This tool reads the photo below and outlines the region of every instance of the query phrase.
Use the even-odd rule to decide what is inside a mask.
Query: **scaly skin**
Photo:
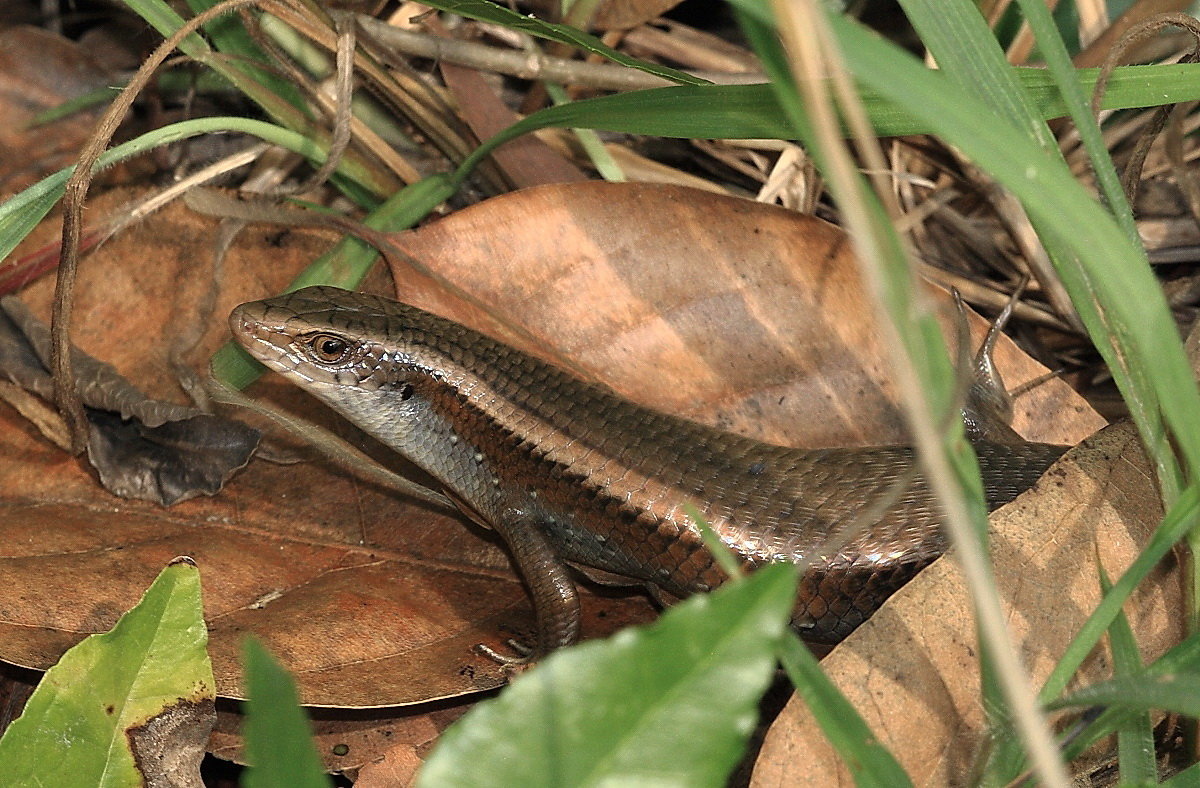
[[[914,450],[904,446],[807,450],[770,445],[642,407],[475,331],[401,303],[328,287],[310,287],[288,295],[239,306],[229,318],[234,337],[252,354],[436,477],[454,501],[503,536],[531,593],[540,627],[533,658],[577,639],[579,615],[575,587],[565,564],[602,570],[680,597],[714,588],[725,580],[684,508],[690,502],[749,570],[772,561],[792,561],[805,567],[792,623],[809,641],[836,643],[866,619],[887,597],[946,549],[935,501],[914,465]],[[1065,449],[1047,444],[975,441],[989,510],[998,507],[1032,486]]]

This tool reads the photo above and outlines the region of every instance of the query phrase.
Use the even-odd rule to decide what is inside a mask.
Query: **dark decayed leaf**
[[[73,363],[77,386],[86,406],[89,423],[88,457],[106,489],[121,497],[148,500],[168,505],[202,494],[214,495],[234,472],[245,466],[258,443],[260,432],[237,421],[204,413],[197,409],[149,399],[111,366],[74,349]],[[18,298],[7,297],[0,301],[0,375],[47,400],[53,399],[53,382],[49,372],[50,343],[48,327],[35,318]]]
[[[149,427],[135,419],[121,419],[109,411],[88,409],[89,430],[88,456],[106,489],[121,497],[151,500],[168,505],[202,494],[215,495],[232,474],[246,465],[258,442],[259,432],[237,421],[201,412],[180,421],[168,421],[157,427]]]

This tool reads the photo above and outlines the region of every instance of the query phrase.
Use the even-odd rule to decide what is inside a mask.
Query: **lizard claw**
[[[475,650],[491,659],[506,668],[511,668],[517,670],[524,669],[534,664],[540,656],[535,650],[515,639],[504,640],[506,646],[517,652],[517,656],[503,654],[485,644],[476,644]]]

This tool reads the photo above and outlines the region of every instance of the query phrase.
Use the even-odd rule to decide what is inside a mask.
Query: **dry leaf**
[[[600,30],[625,30],[636,27],[665,13],[679,4],[682,0],[604,0],[599,5],[591,21],[591,27]]]
[[[158,566],[177,555],[191,555],[200,565],[218,693],[240,697],[239,643],[244,634],[254,633],[296,674],[302,698],[309,704],[342,707],[392,706],[495,688],[505,681],[500,665],[473,650],[479,642],[503,649],[503,639],[528,635],[533,619],[523,587],[489,534],[355,480],[320,462],[281,467],[256,461],[216,498],[185,502],[170,510],[116,499],[100,490],[76,462],[45,442],[10,409],[0,408],[0,531],[7,545],[0,552],[0,572],[11,590],[0,598],[0,659],[42,670],[86,633],[105,629],[140,596]],[[171,341],[200,317],[192,306],[209,285],[202,262],[211,258],[212,222],[172,206],[84,260],[76,302],[75,341],[160,398],[180,398],[168,369]],[[221,294],[196,357],[200,363],[227,337],[226,318],[234,303],[276,292],[324,248],[311,235],[267,228],[245,232],[226,264]],[[611,599],[593,596],[584,600],[589,632],[601,634],[654,616],[649,601],[639,596]],[[258,387],[299,410],[313,407],[310,398],[279,380]],[[30,304],[48,312],[50,281],[25,294]],[[326,414],[325,422],[349,429]]]
[[[214,496],[233,473],[245,466],[256,447],[261,433],[236,420],[201,412],[198,408],[150,399],[109,366],[74,348],[72,354],[75,385],[84,405],[88,424],[87,456],[105,488],[116,495],[170,505],[202,494]],[[51,374],[50,330],[34,317],[16,296],[0,297],[0,375],[42,397],[47,404],[53,402],[54,389]],[[57,419],[46,427],[40,413],[30,421],[60,447],[65,426]],[[31,411],[11,397],[5,398],[25,414]]]
[[[1073,635],[1101,598],[1096,555],[1112,579],[1122,575],[1163,517],[1156,487],[1135,429],[1124,423],[1106,429],[1069,452],[1031,490],[991,516],[991,544],[997,582],[1020,655],[1038,688]],[[880,742],[893,752],[916,785],[963,785],[980,745],[985,723],[980,699],[978,648],[961,571],[951,554],[930,566],[821,662],[827,674],[860,712]],[[821,775],[821,785],[850,785],[854,782],[802,702],[795,696],[769,731],[754,771],[754,786],[812,785],[811,775]],[[1167,559],[1125,605],[1144,661],[1152,661],[1181,638],[1182,589],[1173,561]],[[1077,679],[1082,685],[1111,677],[1108,649],[1102,645],[1087,659]]]
[[[416,272],[403,260],[389,259],[400,299],[462,322],[602,382],[634,401],[771,442],[808,447],[894,443],[906,441],[889,375],[889,353],[868,304],[849,241],[841,230],[821,220],[767,205],[675,186],[590,182],[528,189],[478,204],[393,240],[435,274]],[[1018,400],[1014,426],[1031,440],[1072,445],[1104,424],[1068,386],[1055,379]],[[1046,372],[1002,336],[995,356],[1009,389]],[[931,287],[929,293],[941,306],[950,343],[955,342],[955,317],[946,292]],[[971,325],[978,343],[987,324],[974,316]]]
[[[0,172],[1,196],[14,194],[39,179],[73,162],[83,141],[92,130],[97,110],[91,109],[58,120],[47,126],[33,127],[32,122],[39,113],[54,109],[69,100],[114,83],[116,77],[92,59],[86,48],[61,36],[31,26],[15,26],[0,30]]]
[[[345,774],[353,778],[355,770],[360,770],[356,785],[373,773],[386,776],[399,774],[401,769],[419,767],[420,760],[435,744],[442,731],[464,714],[470,707],[463,704],[452,705],[435,704],[404,709],[391,708],[360,711],[313,708],[306,709],[317,750],[329,771]],[[210,751],[218,757],[245,765],[241,736],[242,715],[231,711],[218,711],[215,731],[209,745]],[[397,779],[383,784],[402,785],[405,781]]]
[[[477,70],[444,62],[439,66],[447,88],[455,97],[463,118],[479,140],[486,140],[518,121],[520,117],[506,105]],[[514,187],[522,188],[539,184],[586,181],[584,173],[548,145],[532,135],[524,135],[501,146],[491,153],[491,158]]]

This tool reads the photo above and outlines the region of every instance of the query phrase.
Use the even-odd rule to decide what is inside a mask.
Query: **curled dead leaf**
[[[87,455],[105,488],[118,496],[152,501],[168,506],[200,494],[215,495],[232,474],[246,466],[259,441],[260,432],[235,420],[201,412],[196,408],[150,399],[111,366],[73,348],[73,371],[88,423]],[[18,298],[9,296],[0,299],[0,376],[49,402],[53,402],[49,328],[32,314]],[[61,420],[43,417],[44,411],[18,405],[57,445],[61,445]],[[17,405],[15,394],[6,398]]]

